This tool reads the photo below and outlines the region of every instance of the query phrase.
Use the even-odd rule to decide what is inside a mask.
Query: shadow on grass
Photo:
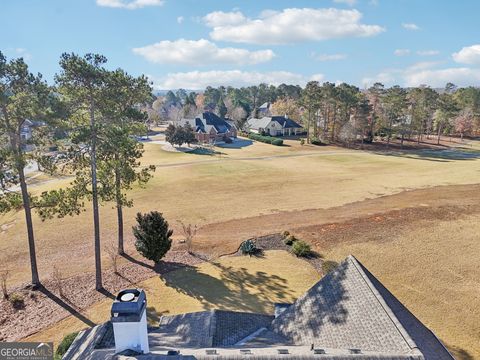
[[[241,149],[252,145],[253,143],[253,141],[252,140],[242,139],[238,139],[229,144],[226,143],[217,145],[217,146],[221,148],[234,149]]]
[[[294,295],[287,285],[286,279],[260,271],[254,272],[244,268],[235,268],[213,262],[214,270],[219,272],[218,276],[214,276],[201,272],[198,268],[190,266],[161,276],[167,286],[196,299],[202,304],[204,309],[219,308],[219,309],[266,313],[271,312],[272,300],[281,301],[291,301]]]
[[[447,346],[447,347],[449,351],[454,357],[457,360],[474,360],[474,356],[469,353],[468,351],[459,347],[453,346]]]
[[[153,271],[158,274],[163,274],[171,271],[180,269],[188,265],[181,263],[165,261],[160,261],[159,263],[155,264],[148,263],[137,259],[125,253],[121,255],[121,256],[130,262],[140,266],[144,267]]]
[[[79,311],[69,304],[54,294],[42,285],[38,289],[38,290],[57,304],[66,310],[72,315],[87,325],[91,327],[95,326],[97,324],[92,321],[79,312]]]
[[[378,151],[370,151],[377,155],[387,156],[392,157],[400,157],[404,158],[425,160],[429,161],[438,162],[448,162],[462,160],[475,160],[480,158],[480,151],[452,149],[436,150],[429,149],[425,150],[397,151],[384,152]]]
[[[197,147],[193,151],[187,152],[190,154],[203,155],[210,156],[221,155],[225,155],[227,154],[216,150],[203,147]]]

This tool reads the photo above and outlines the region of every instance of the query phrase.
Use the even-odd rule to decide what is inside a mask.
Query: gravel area
[[[25,286],[10,290],[10,297],[16,293],[24,299],[24,305],[14,308],[9,300],[0,300],[0,341],[15,341],[26,337],[72,314],[83,319],[86,324],[93,325],[90,320],[82,316],[82,310],[107,297],[114,298],[115,294],[121,289],[134,286],[139,282],[159,274],[163,274],[187,265],[194,265],[203,261],[183,251],[172,251],[167,254],[162,262],[155,267],[150,261],[142,262],[127,256],[130,261],[126,264],[119,268],[119,274],[115,274],[110,269],[103,272],[103,278],[104,290],[100,292],[94,289],[95,279],[94,274],[83,274],[62,280],[62,297],[53,279],[46,280],[40,289],[32,290]]]

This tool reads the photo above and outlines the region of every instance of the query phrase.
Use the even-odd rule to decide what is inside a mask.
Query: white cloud
[[[417,51],[417,54],[421,56],[434,56],[439,54],[440,52],[437,50],[424,50],[420,51]]]
[[[21,57],[25,60],[23,61],[28,61],[31,59],[31,55],[28,51],[27,49],[23,48],[16,48],[15,47],[14,52],[17,55],[15,56]]]
[[[410,49],[397,49],[394,51],[394,55],[397,56],[405,56],[410,54],[411,53]]]
[[[177,16],[177,22],[178,24],[182,24],[184,22],[184,18],[183,16],[179,16],[178,18]]]
[[[421,30],[419,29],[421,28],[417,25],[413,23],[404,23],[403,22],[402,27],[408,30],[415,31]]]
[[[334,61],[343,60],[347,58],[347,55],[345,54],[317,54],[313,53],[312,56],[312,58],[318,61]]]
[[[469,86],[474,85],[480,81],[480,69],[464,67],[455,68],[455,67],[438,68],[444,62],[419,62],[403,69],[389,69],[382,72],[373,77],[368,77],[363,79],[363,85],[369,86],[378,81],[383,83],[388,86],[398,84],[404,86],[410,87],[422,85],[428,85],[432,87],[444,87],[446,83],[451,82],[459,86]]]
[[[300,74],[285,71],[265,72],[252,72],[236,70],[230,70],[228,71],[207,71],[203,72],[197,71],[173,73],[168,74],[165,78],[160,79],[150,78],[154,83],[155,89],[176,89],[180,88],[189,89],[203,89],[209,86],[217,87],[220,86],[234,86],[238,87],[256,85],[263,83],[271,84],[276,86],[283,83],[288,84],[292,84],[305,85],[307,81],[311,80],[322,81],[325,77],[321,74],[315,74],[310,77],[306,77]]]
[[[164,4],[164,0],[96,0],[97,5],[100,6],[105,7],[120,8],[132,10],[149,6],[160,6]]]
[[[234,12],[215,11],[206,15],[203,20],[208,27],[219,27],[227,25],[237,25],[245,22],[247,19],[242,13],[238,11]]]
[[[352,37],[367,37],[377,35],[386,30],[378,25],[367,25],[361,23],[362,14],[357,10],[342,10],[333,8],[325,9],[299,8],[287,8],[280,12],[264,12],[260,18],[254,19],[247,18],[240,12],[214,12],[207,15],[203,18],[204,23],[213,29],[209,35],[215,40],[260,44],[284,44],[305,41],[318,41],[337,38]]]
[[[345,4],[350,6],[354,6],[357,2],[357,0],[332,0],[335,2],[333,3]]]
[[[474,45],[467,47],[463,47],[459,52],[451,54],[455,62],[473,65],[480,65],[480,44],[478,45]]]
[[[205,39],[195,40],[178,39],[174,41],[163,41],[150,45],[133,49],[134,53],[142,56],[150,62],[159,63],[166,63],[196,65],[224,64],[245,65],[257,64],[271,60],[275,55],[272,50],[265,50],[251,51],[244,49],[228,47],[226,48],[220,48],[215,44]]]
[[[323,82],[325,78],[324,74],[317,73],[319,74],[315,74],[310,77],[309,81],[314,81]]]
[[[417,86],[422,84],[426,84],[435,87],[444,87],[446,83],[450,82],[460,86],[468,86],[476,84],[480,79],[480,69],[475,69],[463,67],[461,68],[427,69],[406,73],[404,76],[405,86]]]

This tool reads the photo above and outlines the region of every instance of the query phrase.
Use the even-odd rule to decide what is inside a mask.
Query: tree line
[[[203,93],[189,92],[181,89],[175,92],[170,91],[154,100],[147,110],[152,118],[175,121],[185,117],[193,117],[197,113],[205,110],[214,112],[221,117],[227,117],[235,121],[237,128],[242,129],[247,118],[262,116],[266,113],[258,114],[261,104],[270,103],[268,114],[282,116],[286,114],[291,118],[303,124],[307,132],[307,141],[317,140],[348,143],[352,141],[358,141],[370,143],[380,139],[388,144],[394,138],[400,139],[402,145],[406,139],[420,141],[427,137],[435,136],[439,144],[442,135],[477,135],[480,130],[480,89],[476,87],[457,88],[454,84],[448,83],[444,89],[433,89],[425,85],[411,88],[403,88],[399,86],[386,87],[378,82],[369,88],[362,90],[355,86],[344,83],[338,85],[328,82],[322,84],[313,80],[304,87],[283,84],[279,86],[262,85],[238,88],[232,87],[207,87]]]
[[[32,211],[36,211],[42,220],[80,214],[85,208],[87,200],[92,202],[95,253],[96,289],[102,289],[102,277],[99,203],[112,202],[117,210],[118,243],[117,252],[123,255],[123,208],[133,206],[132,200],[127,197],[127,192],[134,183],[144,184],[151,178],[154,167],[141,167],[139,161],[143,152],[142,144],[135,140],[135,135],[144,132],[146,115],[138,105],[153,101],[151,85],[144,76],[133,77],[121,69],[108,70],[104,67],[108,60],[103,56],[96,54],[79,55],[64,53],[59,60],[60,70],[55,77],[55,83],[52,87],[38,74],[32,74],[22,58],[9,60],[0,51],[0,186],[0,213],[24,210],[31,269],[31,284],[36,287],[41,285],[38,272]],[[52,174],[67,174],[74,177],[69,187],[44,192],[38,195],[29,193],[25,168],[33,162],[42,163],[46,171]],[[42,119],[43,126],[35,129],[31,138],[22,136],[27,121]],[[27,151],[27,145],[34,145],[37,151]]]

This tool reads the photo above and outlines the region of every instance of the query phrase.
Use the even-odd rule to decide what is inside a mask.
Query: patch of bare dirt
[[[418,213],[432,214],[429,209],[454,206],[465,207],[480,204],[480,184],[472,185],[459,185],[441,186],[422,189],[405,191],[397,194],[378,197],[326,209],[316,209],[280,212],[273,214],[263,215],[209,224],[202,227],[198,231],[194,246],[195,251],[214,257],[236,251],[242,240],[254,237],[259,237],[288,230],[295,232],[299,229],[326,224],[333,224],[346,222],[365,217],[375,217],[391,211],[409,209],[419,209]],[[459,211],[459,207],[453,211]]]
[[[118,274],[114,274],[111,269],[104,271],[103,276],[104,291],[96,291],[94,287],[96,277],[91,273],[82,274],[62,280],[62,297],[54,279],[44,281],[43,286],[36,290],[32,290],[25,286],[10,289],[10,294],[17,294],[23,298],[24,304],[14,308],[9,300],[0,301],[0,341],[14,341],[30,335],[70,315],[74,315],[83,321],[87,327],[95,324],[82,314],[82,310],[107,297],[112,298],[121,289],[131,287],[135,284],[156,275],[166,273],[184,266],[198,264],[201,260],[183,251],[172,251],[167,254],[162,262],[155,266],[149,261],[144,262],[126,255],[128,261],[119,268]]]
[[[296,228],[294,233],[299,237],[308,241],[314,245],[316,249],[328,250],[340,243],[354,243],[373,242],[380,243],[392,241],[392,234],[399,233],[415,227],[417,223],[424,221],[434,221],[455,220],[471,214],[480,213],[480,205],[468,205],[462,206],[448,205],[450,206],[406,208],[401,210],[393,210],[385,213],[372,215],[338,223],[320,224]]]

